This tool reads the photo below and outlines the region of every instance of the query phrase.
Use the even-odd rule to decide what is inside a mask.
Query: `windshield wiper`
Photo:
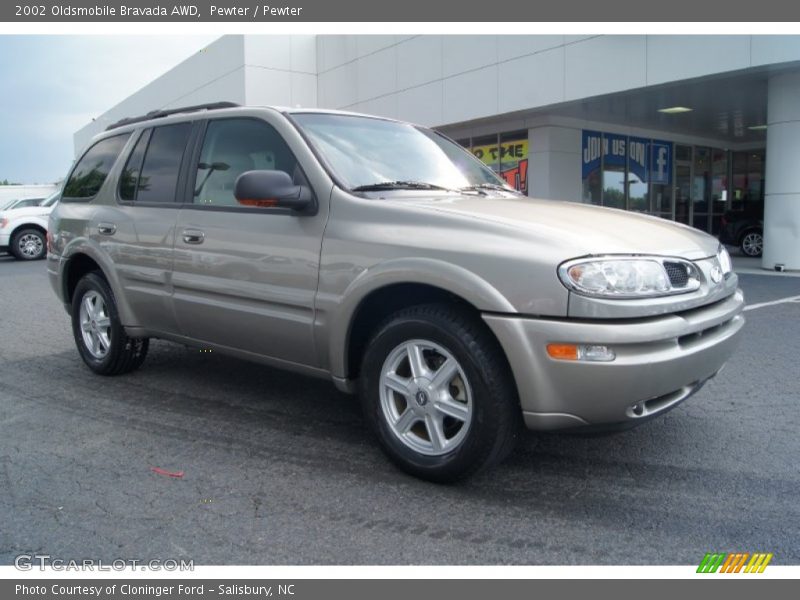
[[[493,190],[504,191],[508,192],[513,191],[507,187],[499,184],[487,183],[482,183],[459,188],[459,191],[475,191],[487,189]]]
[[[380,182],[358,186],[352,189],[352,191],[360,192],[361,191],[376,191],[402,189],[415,189],[438,190],[451,191],[451,188],[445,187],[430,183],[419,181],[392,181]]]

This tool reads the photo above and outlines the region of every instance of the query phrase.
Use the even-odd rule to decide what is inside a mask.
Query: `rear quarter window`
[[[101,140],[92,146],[81,158],[73,170],[63,190],[63,197],[70,199],[90,199],[98,193],[112,167],[122,150],[130,135],[126,133]]]

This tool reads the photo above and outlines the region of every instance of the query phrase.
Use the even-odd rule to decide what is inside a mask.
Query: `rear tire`
[[[46,254],[46,243],[45,234],[37,229],[29,228],[15,232],[10,241],[9,249],[13,256],[19,260],[26,260],[30,261],[44,258]]]
[[[762,231],[752,230],[747,232],[742,236],[740,244],[740,249],[745,256],[752,257],[761,257],[763,250],[763,235]]]
[[[100,375],[117,375],[130,372],[140,367],[146,358],[149,346],[149,338],[132,338],[127,335],[120,321],[113,293],[105,278],[97,272],[90,272],[78,282],[72,297],[72,326],[75,342],[82,359],[91,370]]]
[[[399,468],[415,476],[434,482],[452,482],[499,463],[512,451],[521,431],[521,413],[515,384],[502,349],[481,320],[469,312],[450,305],[433,304],[414,307],[397,312],[380,325],[366,347],[360,378],[362,406],[367,420],[386,454]]]

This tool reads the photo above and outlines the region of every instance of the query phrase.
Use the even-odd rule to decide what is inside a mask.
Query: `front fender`
[[[409,257],[388,260],[363,270],[339,296],[320,292],[318,306],[320,313],[327,315],[325,322],[328,337],[327,356],[322,356],[323,364],[329,364],[332,375],[344,378],[348,368],[347,357],[352,322],[363,301],[373,292],[394,284],[422,284],[431,286],[456,295],[482,311],[513,314],[516,310],[507,298],[485,280],[467,269],[438,259]]]

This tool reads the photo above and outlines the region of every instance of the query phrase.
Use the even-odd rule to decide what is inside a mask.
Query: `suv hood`
[[[410,201],[417,207],[495,223],[526,232],[540,240],[552,241],[554,245],[568,247],[572,256],[607,254],[650,254],[680,257],[695,260],[716,255],[720,244],[717,239],[699,230],[657,217],[620,210],[570,202],[513,197],[459,195],[419,198]]]

